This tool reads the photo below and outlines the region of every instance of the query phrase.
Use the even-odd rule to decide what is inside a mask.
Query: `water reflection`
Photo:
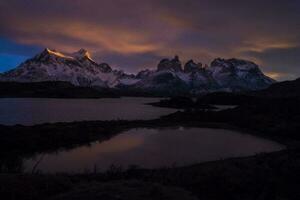
[[[133,129],[122,133],[106,141],[93,143],[90,147],[79,147],[69,151],[62,151],[56,154],[45,154],[37,169],[46,172],[81,172],[87,169],[92,170],[96,167],[100,170],[107,170],[112,164],[126,168],[132,165],[137,165],[146,168],[153,168],[176,165],[181,166],[206,161],[216,160],[224,158],[252,155],[261,152],[269,152],[279,150],[285,147],[277,143],[250,135],[238,133],[239,132],[219,129],[195,128],[185,129],[183,127],[174,129]],[[28,160],[24,163],[27,170],[31,170],[41,155]]]

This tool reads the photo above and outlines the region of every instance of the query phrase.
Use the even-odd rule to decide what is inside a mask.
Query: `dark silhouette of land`
[[[3,98],[100,98],[111,97],[109,98],[120,97],[114,91],[110,90],[102,89],[104,88],[98,89],[89,87],[85,87],[75,86],[68,82],[52,82],[31,82],[27,83],[15,82],[0,82],[0,97]]]
[[[279,83],[263,91],[242,94],[234,94],[222,93],[199,96],[195,100],[188,97],[179,97],[154,103],[158,106],[182,108],[184,110],[154,120],[114,121],[96,121],[44,124],[32,126],[0,126],[0,167],[0,196],[4,199],[112,199],[300,199],[300,193],[300,122],[300,110],[298,85],[299,81]],[[149,128],[170,127],[168,126],[207,127],[234,129],[274,140],[286,145],[286,149],[279,152],[264,153],[244,158],[236,158],[197,164],[190,166],[148,170],[134,166],[127,170],[114,166],[106,172],[97,172],[97,170],[83,174],[42,174],[37,171],[32,171],[32,174],[23,173],[22,158],[27,157],[43,152],[54,152],[60,149],[71,149],[79,145],[87,145],[93,141],[104,141],[125,130],[144,127]],[[239,105],[235,108],[219,111],[215,111],[208,106],[212,104],[223,104]]]

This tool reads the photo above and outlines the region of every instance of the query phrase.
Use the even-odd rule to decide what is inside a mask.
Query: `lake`
[[[58,99],[36,98],[4,98],[0,99],[0,124],[7,125],[23,124],[24,125],[31,125],[43,123],[66,122],[89,120],[114,120],[118,119],[129,120],[135,120],[140,119],[145,120],[157,118],[161,116],[170,114],[176,111],[176,109],[163,108],[150,106],[145,104],[159,101],[161,98],[150,98],[128,97],[122,98],[114,98],[92,99]]]
[[[31,171],[36,164],[39,163],[36,169],[45,172],[55,173],[58,172],[81,172],[97,170],[102,171],[109,169],[111,165],[120,166],[125,169],[132,165],[136,165],[145,168],[155,168],[188,165],[206,161],[210,161],[227,158],[253,155],[262,152],[269,152],[281,150],[284,146],[269,140],[235,131],[221,129],[199,128],[181,128],[147,129],[134,129],[123,132],[110,139],[100,143],[98,142],[93,143],[89,146],[83,146],[75,148],[71,150],[64,150],[49,154],[41,154],[29,159],[24,162],[25,170]]]

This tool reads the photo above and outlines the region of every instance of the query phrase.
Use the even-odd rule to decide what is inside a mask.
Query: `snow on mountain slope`
[[[256,64],[252,62],[243,60],[235,59],[222,59],[218,58],[213,61],[208,69],[208,73],[210,73],[213,79],[217,82],[220,87],[227,88],[233,90],[242,90],[244,89],[249,90],[253,90],[264,89],[276,81],[264,75]]]
[[[77,52],[70,54],[66,54],[49,49],[45,49],[44,51],[33,58],[26,61],[17,68],[0,75],[0,81],[34,82],[47,81],[65,81],[70,82],[75,85],[83,86],[128,89],[141,91],[167,93],[202,93],[218,91],[231,91],[254,90],[265,89],[275,81],[264,75],[256,64],[249,61],[234,59],[215,59],[210,66],[204,66],[200,63],[196,63],[192,60],[188,61],[183,67],[178,55],[171,59],[164,59],[159,62],[156,70],[145,70],[141,71],[136,75],[131,75],[127,74],[122,71],[114,70],[106,63],[99,64],[94,61],[88,51],[81,49]]]
[[[257,65],[249,61],[234,59],[216,59],[212,62],[210,67],[205,67],[200,63],[196,64],[193,60],[188,61],[183,67],[177,55],[172,60],[164,59],[159,63],[156,71],[150,73],[149,71],[144,71],[143,74],[147,72],[147,76],[143,76],[142,80],[132,87],[147,90],[147,89],[172,91],[177,90],[179,91],[184,90],[189,90],[193,93],[201,93],[219,91],[231,91],[254,90],[263,89],[275,82],[273,80],[262,73]]]
[[[112,87],[119,84],[119,80],[124,74],[123,72],[112,70],[110,66],[105,63],[99,64],[92,60],[89,53],[86,50],[82,49],[74,53],[69,55],[58,52],[54,50],[46,49],[44,51],[33,58],[28,60],[15,69],[7,72],[2,75],[1,78],[2,81],[33,82],[48,81],[65,81],[70,82],[75,85],[86,86],[91,86]]]

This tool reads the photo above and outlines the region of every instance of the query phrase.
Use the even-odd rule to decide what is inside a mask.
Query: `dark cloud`
[[[82,47],[90,50],[95,56],[120,67],[127,71],[133,72],[143,67],[153,65],[162,57],[180,54],[184,61],[190,58],[207,63],[215,57],[241,57],[259,62],[262,66],[263,70],[271,74],[280,74],[280,79],[287,78],[291,74],[300,75],[296,64],[300,56],[297,48],[300,44],[300,2],[296,0],[247,0],[243,1],[237,0],[138,0],[11,0],[9,1],[0,1],[0,36],[13,40],[15,44],[23,46],[17,53],[21,55],[35,52],[37,47],[48,47],[63,51],[74,51]],[[28,47],[33,46],[33,50],[27,51]],[[283,53],[283,55],[276,57],[278,53]],[[10,49],[9,45],[5,46]]]
[[[278,72],[279,77],[281,73],[281,75],[280,79],[294,79],[300,76],[300,47],[295,47],[293,48],[280,48],[268,49],[264,51],[260,52],[251,51],[249,52],[245,52],[246,55],[260,59],[266,71],[271,72]]]

